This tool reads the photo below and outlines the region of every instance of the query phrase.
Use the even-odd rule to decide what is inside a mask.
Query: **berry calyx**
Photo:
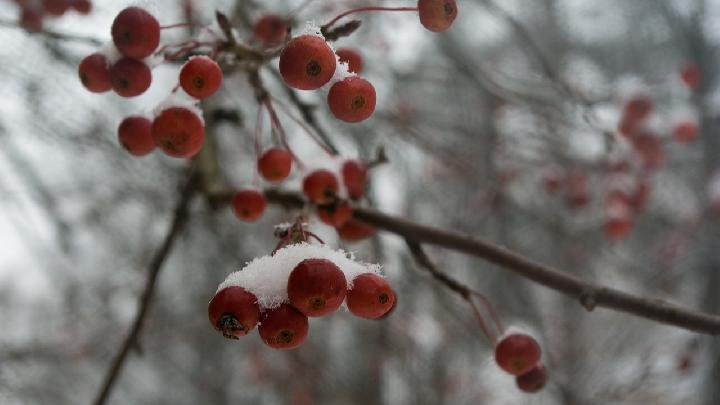
[[[201,119],[195,112],[183,107],[171,107],[162,111],[154,120],[152,126],[152,135],[157,146],[170,156],[184,158],[188,158],[193,156],[198,153],[202,146],[205,136],[204,125]]]
[[[522,391],[526,393],[535,393],[540,391],[545,386],[547,379],[547,375],[545,367],[541,364],[537,364],[534,368],[527,373],[516,377],[516,386]]]
[[[141,61],[129,58],[123,58],[114,64],[109,71],[110,77],[114,91],[119,95],[123,97],[135,97],[145,92],[150,87],[152,80],[152,74],[148,66]]]
[[[348,66],[348,71],[354,73],[358,74],[362,72],[363,68],[363,62],[362,57],[359,52],[354,49],[350,48],[339,48],[336,53],[340,62],[345,62]]]
[[[158,47],[160,40],[160,26],[156,18],[144,9],[137,7],[128,7],[120,12],[114,20],[111,28],[111,32],[114,44],[123,55],[130,58],[141,59],[151,55]]]
[[[91,92],[100,93],[108,91],[114,87],[110,77],[110,67],[107,59],[103,54],[95,53],[84,58],[79,65],[78,70],[80,80],[84,87]]]
[[[256,296],[241,287],[234,286],[225,288],[216,293],[210,302],[208,308],[208,313],[210,322],[216,330],[220,332],[224,337],[231,339],[236,339],[247,334],[251,330],[255,327],[260,317],[260,310],[258,305]]]
[[[131,116],[126,118],[119,124],[118,131],[118,138],[121,145],[131,154],[137,156],[143,156],[148,154],[154,150],[156,146],[151,133],[152,122],[147,118],[140,116]]]
[[[421,24],[427,29],[433,32],[442,32],[446,30],[451,26],[457,15],[457,6],[455,0],[418,0],[418,6],[419,16]]]
[[[370,117],[375,110],[376,100],[376,95],[374,87],[366,80],[359,77],[346,77],[346,78],[334,84],[329,91],[327,99],[329,107],[334,116],[342,121],[354,123],[362,121]]]
[[[364,196],[367,183],[368,166],[365,162],[358,160],[348,160],[343,163],[341,170],[343,181],[347,189],[350,198],[359,199]]]
[[[274,147],[265,151],[258,160],[258,170],[263,178],[268,181],[277,182],[284,180],[289,176],[291,170],[293,158],[289,151],[283,148]]]
[[[187,62],[183,66],[180,73],[180,84],[184,91],[191,96],[197,99],[203,99],[211,96],[220,88],[223,76],[222,71],[218,64],[213,60],[206,56],[198,56],[192,58]]]
[[[327,83],[333,77],[336,67],[336,59],[335,54],[323,38],[313,35],[302,35],[291,40],[282,51],[279,62],[279,66],[282,77],[289,86],[303,90],[311,90],[319,88]]]
[[[296,347],[303,343],[307,336],[309,327],[308,322],[308,318],[291,305],[285,304],[281,304],[278,308],[272,309],[264,313],[262,320],[258,329],[260,336],[265,344],[276,349],[291,349]]]
[[[292,270],[288,279],[287,292],[291,304],[306,316],[315,317],[326,315],[336,310],[342,303],[346,296],[347,284],[344,274],[333,262],[325,259],[305,259]]]
[[[259,18],[255,24],[253,30],[254,37],[260,42],[266,45],[274,45],[282,43],[288,33],[289,27],[288,22],[283,18],[277,15],[271,14],[267,14]]]
[[[349,219],[345,224],[340,227],[336,228],[336,232],[337,231],[340,238],[345,241],[352,242],[358,241],[371,237],[375,232],[375,228],[371,226],[353,219]]]
[[[330,203],[336,198],[339,187],[338,181],[335,175],[330,171],[323,169],[319,169],[306,176],[303,181],[303,191],[310,201],[320,205]]]
[[[352,216],[352,207],[345,201],[344,201],[337,205],[319,206],[317,210],[318,218],[326,224],[335,227],[342,227]]]
[[[346,300],[348,309],[356,316],[368,319],[376,319],[386,314],[394,305],[395,295],[390,286],[385,279],[374,273],[360,274],[352,280],[353,288],[347,291],[347,296]]]
[[[237,217],[245,221],[252,222],[261,217],[266,207],[267,203],[265,196],[257,190],[248,189],[236,192],[233,197],[232,202],[233,210]]]
[[[495,349],[495,358],[496,362],[500,368],[512,375],[519,376],[527,373],[534,368],[540,359],[541,351],[540,346],[533,337],[525,334],[511,334],[504,337],[497,345]]]

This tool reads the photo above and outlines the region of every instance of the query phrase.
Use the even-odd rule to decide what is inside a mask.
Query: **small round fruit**
[[[258,160],[258,169],[261,175],[265,180],[273,182],[278,182],[286,179],[289,175],[291,170],[293,158],[289,151],[283,148],[273,147],[264,152]]]
[[[205,135],[204,126],[202,121],[195,112],[183,107],[171,107],[162,111],[154,120],[152,126],[152,135],[157,146],[161,148],[165,153],[172,157],[187,158],[191,157],[198,153],[202,147]]]
[[[354,199],[359,199],[364,196],[367,183],[368,166],[365,162],[358,160],[348,160],[343,163],[341,170],[343,181],[347,189],[349,196]]]
[[[19,24],[29,32],[38,32],[42,31],[43,27],[43,13],[42,9],[36,6],[32,6],[28,5],[21,8],[20,13]]]
[[[644,95],[637,95],[627,101],[624,107],[624,118],[635,122],[643,120],[653,111],[654,107],[653,101],[648,97]]]
[[[114,91],[119,95],[123,97],[135,97],[145,92],[150,87],[152,80],[152,74],[148,66],[144,63],[136,59],[124,58],[114,64],[109,71],[110,77]]]
[[[218,64],[213,60],[206,56],[197,56],[192,58],[187,62],[183,66],[180,73],[180,84],[184,91],[191,96],[197,99],[203,99],[211,96],[220,88],[223,76],[222,71]]]
[[[696,123],[692,121],[683,121],[677,125],[674,129],[673,134],[674,139],[678,142],[684,144],[690,143],[696,139],[698,135],[698,127]]]
[[[236,339],[247,334],[251,330],[255,327],[260,317],[260,310],[258,305],[256,296],[241,287],[235,286],[225,288],[216,293],[210,302],[208,308],[209,319],[214,328],[227,338]]]
[[[336,310],[342,303],[346,296],[347,284],[344,274],[333,262],[325,259],[305,259],[292,270],[288,279],[287,292],[291,304],[306,316],[315,317],[326,315]]]
[[[310,201],[319,204],[326,204],[331,202],[336,198],[339,187],[338,181],[335,175],[330,171],[323,169],[319,169],[306,176],[303,181],[303,191]]]
[[[44,10],[48,15],[56,16],[61,16],[67,12],[70,7],[70,0],[42,0],[42,6]]]
[[[455,0],[418,0],[418,10],[421,24],[427,29],[433,32],[442,32],[446,30],[450,27],[457,15],[457,6]]]
[[[349,242],[353,242],[362,240],[371,237],[375,232],[375,228],[371,226],[353,219],[351,219],[340,227],[336,228],[339,236],[342,240]]]
[[[74,10],[81,14],[86,15],[90,13],[92,9],[92,4],[90,0],[76,0],[72,1],[71,6]]]
[[[336,58],[334,53],[323,38],[313,35],[302,35],[291,40],[283,50],[280,56],[279,66],[282,77],[289,86],[303,90],[311,90],[319,88],[327,83],[333,77],[336,67]]]
[[[517,376],[525,374],[534,368],[540,359],[541,353],[540,347],[534,338],[525,334],[512,334],[504,337],[497,345],[495,349],[495,359],[499,367],[510,374]]]
[[[352,289],[347,291],[347,306],[351,313],[359,317],[370,319],[375,319],[384,315],[394,306],[395,296],[393,291],[385,279],[374,273],[365,273],[354,278],[352,282],[353,286]]]
[[[341,227],[352,218],[352,208],[347,202],[343,202],[338,205],[319,206],[317,210],[318,218],[325,224],[335,227]]]
[[[248,189],[246,190],[242,190],[235,193],[232,200],[232,205],[234,212],[238,218],[251,223],[261,217],[266,207],[267,203],[265,195],[256,190]]]
[[[288,32],[289,26],[286,20],[279,16],[272,14],[267,14],[259,18],[255,24],[253,30],[254,37],[260,42],[267,45],[274,45],[282,43]]]
[[[143,156],[148,154],[154,150],[156,146],[151,132],[152,122],[147,118],[140,116],[131,116],[124,119],[120,124],[118,128],[118,138],[121,145],[131,154],[137,156]]]
[[[346,78],[334,84],[329,91],[327,100],[330,109],[334,116],[339,119],[346,122],[354,123],[362,121],[370,117],[375,110],[376,100],[376,95],[374,87],[366,80],[359,77],[346,77]]]
[[[522,375],[516,377],[516,386],[522,391],[526,393],[535,393],[540,391],[545,386],[547,379],[547,374],[545,368],[542,364],[538,364],[530,371]]]
[[[604,225],[604,229],[607,237],[612,241],[616,241],[624,239],[629,236],[633,228],[633,224],[632,219],[629,215],[622,215],[620,216],[612,216],[606,219],[606,221]]]
[[[353,73],[360,74],[363,69],[363,62],[362,57],[359,52],[354,49],[350,48],[339,48],[336,53],[340,62],[345,62],[348,66],[348,71]]]
[[[84,87],[91,92],[98,93],[106,92],[112,89],[113,85],[110,76],[110,67],[107,59],[103,54],[95,53],[84,58],[79,65],[78,71],[80,80]]]
[[[278,308],[272,309],[264,313],[258,330],[263,342],[269,346],[276,349],[291,349],[296,347],[303,343],[307,336],[309,327],[308,322],[308,318],[291,305],[285,304],[281,304]]]
[[[160,40],[160,26],[156,18],[144,9],[137,7],[128,7],[120,12],[114,20],[111,28],[111,32],[114,44],[123,55],[130,58],[141,59],[151,55],[158,47]]]
[[[687,64],[681,71],[681,79],[686,86],[691,89],[695,89],[699,87],[701,80],[701,72],[697,65],[693,64]]]

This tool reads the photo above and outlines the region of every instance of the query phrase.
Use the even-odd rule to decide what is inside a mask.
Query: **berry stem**
[[[342,18],[348,15],[361,12],[380,11],[418,11],[418,7],[386,7],[373,6],[369,7],[365,7],[353,9],[344,12],[337,16],[332,20],[328,23],[322,26],[323,30],[327,30],[329,28]]]
[[[497,339],[495,335],[491,334],[479,310],[475,304],[472,300],[470,296],[464,298],[470,306],[474,316],[476,319],[483,333],[491,344],[494,346],[497,345]]]
[[[259,104],[256,119],[256,123],[254,133],[254,141],[255,161],[258,162],[260,158],[261,154],[261,136],[263,124],[263,108]],[[260,182],[259,171],[257,164],[255,166],[253,180],[253,185],[259,186]]]
[[[337,155],[337,153],[333,152],[328,146],[323,143],[318,135],[307,125],[300,119],[292,114],[287,107],[281,101],[274,97],[272,97],[273,101],[278,104],[278,105],[285,115],[286,115],[299,125],[321,149],[326,152],[329,156],[333,157]]]
[[[272,104],[272,101],[270,97],[265,97],[262,101],[263,104],[267,109],[270,116],[273,133],[273,135],[279,137],[279,143],[286,148],[291,155],[293,159],[298,165],[298,166],[302,171],[304,166],[300,159],[294,154],[287,140],[287,137],[276,112]]]
[[[486,309],[491,318],[495,325],[499,334],[504,334],[504,328],[501,323],[497,312],[492,304],[489,299],[482,294],[473,290],[470,290],[470,294],[480,300]]]
[[[195,24],[187,22],[183,23],[177,23],[163,26],[159,26],[161,30],[166,29],[181,28],[186,27],[190,28],[197,27]]]

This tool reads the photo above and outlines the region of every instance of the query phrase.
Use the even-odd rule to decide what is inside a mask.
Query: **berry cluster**
[[[13,0],[20,8],[19,24],[29,31],[37,32],[43,29],[44,18],[49,17],[60,17],[72,10],[84,15],[89,14],[92,9],[92,4],[90,0]]]
[[[545,385],[547,378],[545,368],[540,362],[541,354],[541,350],[539,345],[535,339],[529,335],[520,333],[511,333],[503,337],[497,344],[495,348],[495,358],[496,362],[500,368],[509,374],[515,376],[517,386],[522,391],[528,393],[534,393],[540,391]]]

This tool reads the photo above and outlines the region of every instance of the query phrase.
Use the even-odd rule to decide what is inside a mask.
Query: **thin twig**
[[[44,36],[53,39],[87,43],[91,45],[98,46],[102,45],[104,42],[96,38],[76,34],[66,33],[48,30],[45,29],[41,31],[27,31],[23,26],[19,25],[16,21],[0,20],[0,26],[3,27],[19,29],[25,30],[31,34]]]

